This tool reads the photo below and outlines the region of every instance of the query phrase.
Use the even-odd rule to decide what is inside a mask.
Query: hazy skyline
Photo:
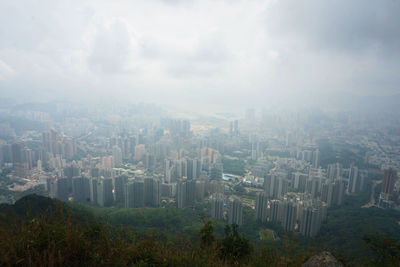
[[[227,104],[248,106],[254,104],[261,107],[264,103],[311,99],[315,96],[328,95],[343,92],[358,95],[387,95],[400,93],[398,85],[400,81],[400,1],[379,0],[329,1],[312,0],[300,1],[239,1],[178,0],[120,1],[6,1],[0,1],[0,92],[2,97],[18,96],[28,100],[79,99],[119,99],[130,102],[182,103],[188,105],[201,102],[205,105]]]

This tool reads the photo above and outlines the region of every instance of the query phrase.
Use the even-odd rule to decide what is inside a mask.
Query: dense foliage
[[[246,163],[244,160],[237,158],[233,158],[226,156],[222,158],[223,169],[225,173],[228,173],[242,176],[245,174],[246,170]]]
[[[190,266],[298,266],[320,250],[330,250],[339,259],[349,265],[395,266],[400,260],[400,246],[392,220],[397,220],[397,215],[384,210],[370,209],[357,209],[355,203],[360,200],[348,199],[344,211],[350,214],[346,217],[337,213],[342,209],[331,209],[330,221],[324,225],[320,235],[315,239],[305,239],[293,233],[284,234],[279,225],[263,224],[250,219],[252,215],[249,209],[244,210],[245,219],[251,221],[240,227],[208,220],[195,209],[181,210],[170,208],[119,209],[111,208],[104,209],[90,208],[80,205],[68,205],[43,197],[33,195],[23,198],[12,205],[0,205],[0,265],[27,266],[79,266],[97,266],[101,265],[114,266],[136,265],[143,266]],[[279,239],[260,240],[258,234],[267,229],[275,229]],[[337,248],[355,253],[353,258]],[[371,230],[369,224],[373,225],[380,224],[380,228]],[[390,233],[390,237],[381,233],[386,230]],[[365,235],[366,229],[371,234]],[[367,220],[367,216],[375,218]]]

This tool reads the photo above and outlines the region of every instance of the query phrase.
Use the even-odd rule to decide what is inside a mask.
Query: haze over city
[[[400,266],[400,0],[145,0],[73,0],[69,1],[49,0],[0,0],[0,266],[336,266]]]
[[[263,107],[267,105],[280,106],[284,103],[294,106],[318,106],[328,98],[337,99],[338,104],[352,96],[387,96],[398,94],[400,54],[400,5],[399,1],[331,1],[322,3],[316,0],[300,1],[208,1],[153,0],[149,1],[0,1],[0,91],[3,96],[12,96],[20,99],[45,101],[50,100],[96,101],[103,100],[124,101],[129,103],[150,102],[200,108],[205,106],[230,108],[234,105]]]

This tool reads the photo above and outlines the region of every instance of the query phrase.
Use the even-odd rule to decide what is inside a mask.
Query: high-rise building
[[[164,181],[168,183],[170,183],[172,182],[172,178],[173,174],[172,173],[174,169],[174,167],[172,165],[172,160],[168,159],[165,159],[164,162]]]
[[[114,164],[117,168],[118,167],[122,165],[122,159],[123,157],[121,148],[116,145],[114,145],[112,149],[112,157],[113,155]]]
[[[222,163],[213,163],[211,166],[210,174],[210,178],[213,180],[217,180],[218,181],[222,179],[223,173],[223,167]]]
[[[325,206],[321,203],[315,203],[313,204],[309,203],[305,203],[301,208],[301,215],[299,228],[302,235],[310,237],[314,237],[319,232],[322,222],[324,219],[326,215],[326,206]]]
[[[274,188],[276,187],[275,184],[277,183],[277,179],[276,175],[272,174],[267,174],[264,179],[264,191],[265,193],[268,198],[273,198],[274,196]]]
[[[172,184],[168,184],[162,183],[161,186],[161,195],[162,197],[166,197],[170,198],[173,197],[173,193],[174,185]]]
[[[269,221],[273,222],[277,222],[281,221],[281,209],[280,200],[272,200],[270,203],[270,208]]]
[[[283,229],[287,232],[293,231],[295,229],[297,214],[297,206],[295,202],[285,200],[285,201],[282,202],[282,210],[283,214],[282,225]]]
[[[196,181],[195,189],[196,191],[196,201],[199,202],[203,201],[205,193],[205,181],[198,181],[200,180]]]
[[[306,184],[308,176],[309,175],[305,175],[307,174],[296,172],[298,173],[294,173],[294,178],[293,185],[294,189],[297,189],[299,193],[300,192],[304,193],[306,190]]]
[[[343,205],[344,199],[346,184],[346,182],[341,179],[337,179],[339,180],[331,181],[329,180],[324,183],[322,187],[321,196],[321,200],[327,203],[328,207],[337,206]]]
[[[268,198],[265,192],[261,192],[257,194],[255,208],[255,216],[256,220],[261,220],[259,221],[265,222],[267,218],[268,199]]]
[[[236,197],[232,200],[234,201],[231,201],[229,209],[229,216],[228,220],[229,224],[233,224],[242,225],[243,221],[243,217],[242,212],[243,214],[243,208],[241,200],[238,198]]]
[[[312,162],[312,166],[313,168],[317,168],[319,167],[320,157],[320,152],[317,148],[317,150],[313,151]]]
[[[393,168],[389,168],[384,170],[384,179],[382,185],[381,193],[388,195],[393,195],[394,185],[397,179],[397,172]]]
[[[97,196],[97,186],[98,182],[97,178],[91,178],[90,181],[90,199],[91,203],[96,204],[98,203]]]
[[[224,218],[224,199],[222,194],[214,194],[211,201],[211,217],[214,218],[221,220],[225,219]]]
[[[65,178],[58,178],[56,182],[56,187],[57,185],[56,191],[56,195],[55,193],[56,198],[62,201],[66,202],[68,199],[69,192],[68,187],[68,180]]]
[[[64,175],[67,177],[68,181],[68,186],[69,192],[72,192],[73,189],[72,180],[73,177],[76,177],[81,175],[81,171],[80,169],[74,161],[70,166],[64,168],[63,171]]]
[[[12,160],[13,164],[18,163],[22,163],[23,161],[23,148],[21,144],[19,143],[13,143],[11,146],[12,156]]]
[[[143,159],[144,156],[146,151],[145,146],[144,144],[138,144],[140,145],[136,145],[135,148],[134,159],[139,161]]]
[[[237,136],[239,135],[238,120],[233,120],[235,121],[231,121],[230,124],[230,136]]]
[[[314,176],[312,176],[308,178],[306,182],[306,192],[310,194],[313,197],[311,198],[315,198],[320,194],[322,187],[322,177]]]
[[[140,181],[132,181],[134,182],[127,183],[125,186],[125,207],[128,208],[134,208],[143,207],[144,205],[144,183]]]
[[[264,191],[269,198],[282,198],[285,193],[287,193],[288,187],[288,182],[286,178],[280,175],[278,176],[275,174],[269,174],[265,176],[264,181]]]
[[[161,188],[160,190],[161,185],[160,181],[157,180],[153,178],[144,178],[144,202],[145,206],[149,206],[156,207],[160,205],[161,195]]]
[[[336,163],[334,164],[329,164],[327,170],[327,177],[332,180],[341,178],[342,172],[342,165],[340,163]]]
[[[112,179],[110,178],[106,178],[102,177],[104,178],[99,179],[97,185],[97,195],[98,205],[103,207],[107,207],[112,205],[114,200],[113,194],[112,189],[113,191],[113,186]]]
[[[180,209],[186,208],[187,205],[186,200],[186,181],[179,181],[177,184],[177,192],[176,196],[177,200],[177,207]]]
[[[119,176],[115,177],[114,182],[115,203],[123,204],[125,200],[125,186],[128,180],[128,177],[124,175]]]
[[[46,189],[50,198],[56,198],[57,196],[57,180],[54,178],[50,178],[46,179]]]
[[[186,205],[188,206],[192,206],[195,204],[196,198],[196,181],[192,180],[188,180],[186,183]]]
[[[335,183],[333,201],[334,205],[339,205],[337,206],[343,205],[344,201],[345,193],[346,182],[342,179],[339,179],[335,181]]]
[[[177,200],[177,204],[178,208],[185,208],[194,205],[198,196],[198,198],[203,198],[204,196],[204,186],[205,186],[203,181],[186,180],[182,180],[177,183],[177,192],[176,196]]]
[[[82,176],[72,177],[73,185],[73,193],[74,201],[81,202],[90,202],[90,179]]]
[[[347,189],[348,193],[358,193],[361,189],[361,181],[358,169],[356,166],[351,165],[349,171],[349,175],[348,180],[349,180]]]

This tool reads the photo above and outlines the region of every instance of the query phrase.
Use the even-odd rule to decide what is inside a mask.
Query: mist
[[[336,98],[339,107],[349,98],[372,96],[391,96],[399,93],[400,31],[400,1],[331,1],[327,3],[314,0],[300,1],[193,1],[151,0],[151,1],[2,1],[0,5],[0,92],[2,97],[12,97],[22,101],[44,101],[123,102],[127,103],[150,102],[200,109],[230,109],[234,107],[297,107],[326,106],[327,99]]]

